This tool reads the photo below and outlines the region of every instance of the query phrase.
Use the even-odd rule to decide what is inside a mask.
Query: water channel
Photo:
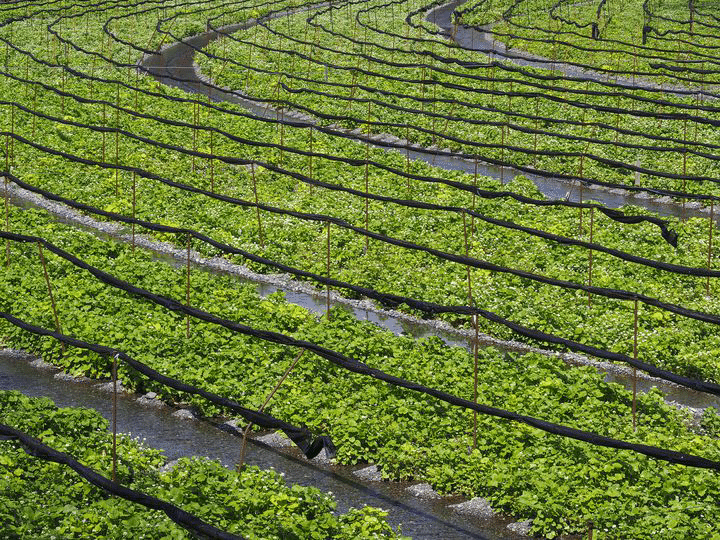
[[[524,538],[505,528],[512,520],[503,517],[484,520],[462,516],[446,506],[460,499],[421,500],[407,493],[407,484],[377,482],[373,483],[360,482],[352,473],[354,468],[306,461],[293,449],[277,450],[254,440],[245,459],[250,464],[283,472],[289,482],[315,486],[324,491],[332,491],[338,502],[338,512],[366,504],[384,508],[389,511],[389,521],[394,527],[401,526],[404,533],[416,538],[477,538],[491,540]],[[137,396],[122,395],[118,415],[119,430],[145,439],[148,445],[164,449],[168,459],[194,455],[212,457],[232,467],[239,455],[239,439],[205,422],[176,418],[169,407],[151,407],[136,401]],[[68,383],[57,379],[53,370],[35,368],[26,356],[0,350],[0,389],[15,389],[32,396],[48,396],[61,406],[81,406],[94,408],[109,419],[111,406],[110,395],[97,388],[97,383],[86,381]],[[193,68],[195,48],[201,48],[220,36],[212,31],[162,49],[160,54],[144,57],[143,65],[161,82],[182,88],[190,92],[207,94],[208,90]],[[438,334],[447,344],[470,347],[469,336],[420,321],[412,321],[375,309],[367,309],[336,299],[335,304],[352,310],[359,319],[371,321],[396,333],[419,337]],[[593,189],[591,198],[612,207],[635,204],[664,215],[705,215],[697,209],[658,202],[648,198]],[[720,406],[720,399],[650,378],[640,378],[638,388],[642,391],[658,385],[671,400],[693,407]],[[273,283],[255,282],[259,293],[265,295],[282,289],[288,301],[318,312],[325,310],[325,296],[290,289]],[[435,155],[412,149],[409,156],[443,168],[473,171],[475,165],[462,158]],[[572,190],[566,181],[526,175],[550,198],[564,198],[569,190],[571,200],[578,200],[579,190]],[[275,112],[235,93],[213,90],[212,99],[238,103],[258,116],[275,117]],[[510,179],[516,174],[512,169],[484,165],[478,172],[492,177]],[[451,10],[461,3],[457,1],[433,12],[433,21],[442,27],[446,14],[449,25]],[[606,378],[630,387],[633,381],[627,371],[612,371]],[[182,254],[164,250],[157,255],[177,264]],[[522,345],[505,344],[506,349],[517,352],[527,347]],[[196,256],[197,268],[207,269],[208,265]],[[240,30],[248,25],[234,25],[223,30]]]

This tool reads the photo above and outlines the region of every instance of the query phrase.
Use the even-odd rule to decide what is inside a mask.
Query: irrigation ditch
[[[384,507],[391,505],[390,521],[394,525],[403,523],[403,531],[416,537],[471,538],[515,538],[507,529],[508,519],[492,517],[478,522],[457,517],[446,505],[455,499],[445,499],[441,502],[420,502],[405,493],[406,485],[360,483],[350,468],[324,463],[304,464],[294,450],[269,451],[261,441],[248,461],[294,471],[286,474],[289,480],[332,490],[341,502],[339,510],[345,508],[349,501],[367,500],[369,504]],[[165,47],[158,54],[144,56],[139,66],[164,84],[172,84],[190,92],[204,94],[212,100],[235,102],[258,116],[276,117],[279,112],[231,89],[221,92],[206,87],[207,79],[194,63],[195,51],[221,35],[216,32],[206,32]],[[148,437],[157,435],[155,446],[167,448],[169,458],[176,455],[205,454],[222,459],[230,466],[238,445],[237,435],[227,435],[198,422],[179,421],[165,409],[144,423],[146,414],[129,413],[125,431]],[[697,203],[681,206],[671,201],[635,193],[585,187],[585,197],[573,184],[563,180],[525,174],[547,197],[578,201],[596,200],[613,208],[630,203],[664,215],[675,215],[683,218],[706,215],[707,210]],[[256,284],[261,296],[283,290],[288,301],[319,313],[326,309],[324,292],[283,275],[261,275],[221,258],[207,258],[196,252],[190,252],[190,263],[198,270],[228,274]],[[471,348],[473,334],[436,321],[424,321],[396,311],[380,309],[369,301],[349,300],[333,292],[332,303],[352,311],[357,318],[371,321],[396,333],[420,337],[431,335],[439,336],[448,344]],[[61,404],[85,404],[101,410],[109,404],[106,394],[95,400],[93,383],[80,381],[73,385],[57,385],[51,374],[46,382],[25,359],[0,352],[0,388],[7,384],[30,393],[61,391],[55,399]],[[13,204],[38,206],[49,211],[62,221],[80,226],[113,241],[131,241],[127,229],[120,225],[96,221],[69,208],[12,186]],[[632,370],[574,354],[560,354],[513,342],[498,341],[483,335],[481,345],[496,347],[511,353],[532,351],[561,356],[566,362],[592,365],[607,373],[606,378],[632,388]],[[658,386],[669,401],[699,414],[705,406],[720,406],[720,400],[643,374],[639,374],[639,391]],[[477,164],[449,152],[428,151],[416,146],[407,156],[447,169],[457,169],[472,172]],[[139,235],[132,240],[138,245],[155,252],[158,258],[172,264],[186,264],[186,251]],[[484,164],[477,170],[481,174],[505,180],[521,173],[511,168]],[[426,18],[443,28],[444,15],[450,22],[453,9],[462,3],[455,1],[427,14]],[[372,135],[376,147],[391,148],[408,142],[389,134]],[[129,412],[139,402],[144,411],[155,410],[152,396],[125,396]],[[299,113],[284,111],[284,115],[300,122],[312,123],[313,119]],[[218,441],[218,450],[198,452],[199,447],[210,439]],[[245,24],[223,27],[223,33],[247,29],[256,23],[252,20]],[[155,422],[168,427],[158,434]],[[308,8],[312,9],[328,5],[323,3]]]
[[[506,183],[521,175],[531,180],[543,195],[551,199],[565,199],[573,202],[596,201],[614,209],[629,204],[639,206],[660,215],[675,216],[685,219],[692,217],[708,217],[710,208],[698,202],[678,203],[667,196],[656,196],[649,192],[609,188],[566,180],[519,170],[509,166],[499,166],[485,162],[472,160],[456,155],[449,149],[432,148],[424,149],[419,145],[387,133],[378,133],[354,138],[360,142],[368,142],[378,148],[397,151],[407,155],[408,159],[421,161],[443,169],[454,170],[491,177]],[[214,102],[222,101],[239,105],[260,118],[285,118],[292,121],[312,125],[317,123],[315,118],[298,111],[279,111],[271,105],[255,101],[252,96],[231,88],[218,89],[208,74],[203,74],[195,62],[195,53],[224,35],[249,29],[258,24],[258,20],[251,19],[244,23],[229,25],[186,38],[179,42],[165,45],[154,55],[144,54],[139,63],[139,69],[166,85],[180,88],[188,92],[205,96]],[[474,44],[475,29],[452,25],[452,15],[455,9],[468,0],[454,0],[448,3],[428,10],[426,20],[437,25],[448,39],[454,39],[464,47],[482,49],[483,41]],[[268,21],[297,13],[326,7],[328,3],[319,3],[303,9],[275,13],[260,20]],[[495,49],[501,55],[503,45],[489,40],[485,45]],[[332,129],[348,136],[354,132],[332,124]],[[503,57],[507,61],[524,65],[520,59]],[[559,65],[556,69],[570,73],[570,66]],[[544,59],[537,59],[536,65]],[[399,147],[409,147],[405,151]]]
[[[388,520],[393,527],[414,538],[428,538],[494,540],[520,540],[527,537],[513,530],[523,530],[514,520],[500,514],[477,513],[473,505],[452,508],[465,502],[461,497],[441,497],[422,485],[407,483],[393,483],[367,480],[375,475],[366,465],[342,466],[325,459],[323,454],[309,462],[288,440],[269,433],[258,433],[250,439],[244,457],[244,463],[282,472],[288,482],[317,488],[333,494],[338,504],[336,512],[342,513],[353,507],[368,505],[383,508],[389,512]],[[198,420],[188,408],[170,408],[152,394],[142,396],[120,391],[117,408],[117,430],[143,439],[147,445],[163,449],[169,465],[178,458],[188,456],[202,456],[221,461],[226,467],[234,467],[240,459],[242,431],[222,419]],[[97,410],[109,421],[112,417],[112,383],[68,376],[44,361],[18,351],[0,349],[0,390],[15,390],[29,396],[49,397],[59,406],[85,407]]]

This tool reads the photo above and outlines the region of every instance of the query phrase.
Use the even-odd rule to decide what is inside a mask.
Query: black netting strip
[[[355,285],[302,270],[254,254],[233,246],[219,242],[197,231],[149,222],[106,211],[53,194],[17,180],[18,185],[52,200],[58,201],[78,209],[128,224],[135,224],[154,231],[189,235],[228,254],[239,255],[247,259],[295,276],[311,280],[321,284],[349,290],[366,297],[379,301],[382,305],[395,308],[403,303],[426,314],[453,313],[467,315],[478,315],[509,328],[519,334],[537,341],[559,345],[598,357],[630,364],[655,376],[702,391],[707,391],[704,382],[684,377],[638,361],[627,356],[586,345],[549,334],[542,333],[514,323],[495,314],[475,307],[444,305],[404,296],[381,292],[370,288]],[[700,312],[677,306],[667,305],[667,309],[692,319],[712,324],[720,324],[720,317],[712,314]],[[652,302],[653,300],[640,295],[637,299]]]
[[[84,341],[28,323],[7,313],[0,312],[0,317],[12,324],[24,330],[37,335],[51,337],[61,342],[74,347],[95,352],[104,356],[114,356],[123,361],[133,369],[147,377],[163,385],[186,393],[200,396],[217,405],[228,409],[240,415],[248,421],[262,428],[283,431],[304,454],[309,459],[316,457],[324,448],[328,456],[335,457],[335,448],[330,438],[326,436],[314,437],[307,428],[295,426],[276,418],[271,415],[244,407],[235,401],[164,375],[143,363],[136,360],[124,352],[117,349]]]
[[[41,238],[14,234],[0,231],[0,236],[14,241],[30,243],[41,243],[49,250],[77,266],[86,270],[102,282],[136,296],[144,298],[173,311],[184,313],[198,319],[227,328],[232,331],[282,345],[305,349],[351,372],[371,377],[384,382],[431,396],[452,405],[476,411],[487,415],[522,423],[539,429],[546,432],[590,443],[599,446],[629,450],[658,459],[672,463],[696,467],[720,470],[720,463],[701,457],[647,445],[626,442],[583,430],[557,424],[498,408],[476,403],[437,389],[432,388],[398,377],[386,373],[357,360],[313,343],[275,332],[257,329],[216,316],[196,308],[184,305],[170,298],[152,293],[104,272],[90,265]],[[720,387],[716,387],[716,393],[720,394]]]
[[[0,424],[0,440],[19,442],[27,453],[33,457],[67,466],[73,470],[85,480],[110,494],[140,505],[150,509],[164,512],[171,520],[187,530],[205,537],[224,540],[238,540],[243,537],[220,530],[195,516],[168,502],[142,492],[127,487],[112,481],[89,467],[83,465],[69,455],[54,449],[25,433],[4,424]]]

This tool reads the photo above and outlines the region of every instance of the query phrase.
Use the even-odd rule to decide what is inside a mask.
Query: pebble
[[[489,518],[493,517],[497,514],[486,499],[479,496],[468,501],[461,503],[448,506],[457,512],[482,518]]]
[[[173,417],[190,420],[191,419],[195,419],[195,416],[190,410],[186,409],[179,409],[172,414]]]
[[[511,524],[507,525],[507,529],[518,534],[526,536],[530,536],[530,532],[533,522],[532,520],[525,520],[525,521],[511,523]]]
[[[378,469],[376,465],[372,465],[353,472],[354,475],[363,480],[370,481],[382,481],[382,476]]]
[[[287,447],[292,445],[292,441],[281,433],[276,432],[274,433],[268,434],[257,438],[256,440],[268,445],[274,448],[278,448]]]
[[[434,490],[430,484],[426,483],[415,484],[405,489],[408,493],[421,499],[438,499],[442,497]]]

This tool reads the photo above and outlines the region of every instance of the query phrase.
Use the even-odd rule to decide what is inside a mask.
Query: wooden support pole
[[[475,331],[475,338],[473,344],[474,370],[474,402],[477,403],[478,395],[478,326],[477,314],[471,318],[471,323]],[[466,213],[467,212],[463,211],[463,226],[464,238],[465,256],[469,258],[470,246],[468,236],[468,231]],[[470,266],[466,264],[468,296],[468,305],[473,307],[472,279]],[[477,448],[477,411],[473,411],[473,449]]]
[[[713,238],[714,216],[714,200],[711,200],[710,216],[709,221],[709,229],[708,233],[709,237],[708,242],[708,249],[707,266],[708,270],[711,270],[712,264],[712,254]],[[709,297],[710,293],[710,276],[707,276],[706,281],[706,293]]]
[[[190,262],[191,236],[189,232],[187,237],[186,254],[186,304],[189,308],[190,304]],[[190,316],[188,313],[186,316],[186,338],[190,339]]]
[[[55,301],[49,276],[47,269],[47,266],[42,247],[42,243],[38,241],[39,254],[48,291],[48,294],[50,299],[54,317],[56,329],[58,333],[62,333],[62,329],[58,315]],[[62,341],[61,343],[61,347],[63,354],[66,352],[65,345]]]
[[[117,367],[118,353],[113,357],[112,372],[113,389],[112,412],[112,439],[113,443],[112,450],[112,481],[117,482],[117,384],[118,380],[117,371]]]
[[[37,99],[38,85],[36,84],[34,85],[33,100],[33,111],[37,111],[36,105]],[[37,115],[33,114],[32,136],[34,140],[36,129],[36,127]]]
[[[14,160],[14,145],[15,137],[14,139],[15,111],[15,107],[13,103],[10,107],[11,107],[11,127],[10,134],[11,132],[9,153],[10,157],[10,166],[13,167],[15,163]],[[9,171],[11,169],[6,169]]]
[[[214,171],[214,158],[210,156],[209,163],[210,169],[211,189],[212,194],[215,192]],[[211,156],[214,156],[214,130],[210,130],[210,152]]]
[[[327,223],[327,234],[326,265],[327,276],[330,280],[331,271],[331,267],[330,232],[330,226],[331,224],[329,220]],[[330,319],[330,286],[328,283],[326,292],[327,312],[327,316],[328,322]]]
[[[638,301],[636,297],[634,301],[634,334],[633,357],[636,361],[638,358]],[[634,366],[633,371],[633,387],[632,410],[633,431],[636,432],[636,408],[637,386],[637,370]]]
[[[120,88],[119,83],[116,87],[116,98],[115,121],[115,166],[116,164],[115,173],[115,192],[116,198],[119,194],[119,171],[118,167],[119,163],[119,115],[120,95],[119,97]]]
[[[137,172],[133,171],[132,178],[132,218],[135,219],[136,217],[136,173]],[[133,221],[132,226],[132,251],[135,252],[135,224]]]
[[[10,139],[11,137],[9,133],[7,133],[5,139],[5,171],[9,172],[10,170]],[[12,105],[9,106],[12,108]]]
[[[505,139],[505,126],[504,122],[501,126],[501,155],[500,162],[501,160],[500,169],[500,177],[501,185],[504,185],[504,167],[503,163],[504,161]]]
[[[106,132],[103,130],[101,134],[102,136],[102,162],[106,162]],[[103,127],[107,127],[106,114],[106,104],[107,103],[103,102],[102,111],[102,119],[103,117],[102,123]],[[34,129],[33,132],[34,135]]]
[[[5,230],[10,233],[9,216],[9,191],[8,187],[9,181],[7,176],[4,176],[4,198],[5,220]],[[6,239],[6,267],[10,267],[10,239]]]
[[[198,106],[197,102],[193,102],[193,134],[192,138],[193,142],[193,152],[196,152],[197,152],[197,144],[198,122]],[[196,157],[194,153],[193,153],[192,158],[192,171],[196,173]]]
[[[365,176],[365,231],[369,230],[369,140],[366,143],[365,170],[364,169]],[[367,255],[369,249],[369,237],[365,235],[365,254]]]
[[[309,153],[310,151],[309,160],[309,172],[308,176],[312,181],[313,175],[313,158],[312,154],[313,150],[313,127],[314,126],[310,125],[309,132]]]
[[[302,349],[282,376],[276,385],[268,395],[261,407],[257,411],[262,413],[274,395],[295,367],[304,354],[306,349]],[[236,471],[241,471],[244,467],[244,462],[246,450],[247,435],[252,427],[253,423],[250,421],[243,432],[241,452],[238,464],[236,467]]]
[[[591,248],[589,251],[588,280],[588,286],[592,287],[593,265],[593,251]],[[594,223],[594,206],[590,210],[590,237],[589,239],[591,244],[593,243]],[[588,291],[588,307],[592,306],[591,303],[592,294]]]
[[[256,215],[258,224],[258,228],[259,240],[262,248],[264,249],[264,236],[259,205],[259,201],[257,189],[257,183],[255,171],[255,164],[251,162],[251,174],[253,185],[253,190],[256,208]]]

